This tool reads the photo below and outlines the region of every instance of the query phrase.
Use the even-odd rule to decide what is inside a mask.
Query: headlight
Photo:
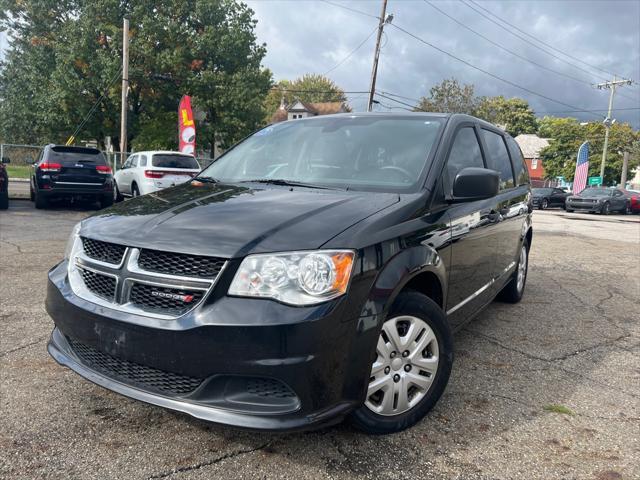
[[[79,234],[81,226],[81,222],[78,222],[73,228],[70,236],[68,240],[66,245],[64,257],[68,260],[71,256],[74,249],[75,243],[80,241]]]
[[[355,252],[348,250],[320,250],[270,254],[250,255],[244,259],[229,288],[229,295],[270,298],[292,305],[311,305],[338,297],[345,293],[350,279]]]

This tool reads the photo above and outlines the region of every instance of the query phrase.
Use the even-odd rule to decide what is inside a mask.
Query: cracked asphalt
[[[604,480],[640,478],[640,216],[600,216],[547,211],[534,213],[534,236],[527,290],[520,305],[493,304],[455,336],[456,359],[449,386],[436,408],[416,427],[398,434],[380,437],[366,436],[345,425],[307,433],[279,435],[239,431],[205,423],[113,394],[84,380],[53,362],[44,349],[52,324],[43,307],[47,270],[61,258],[72,225],[90,213],[90,206],[72,206],[44,212],[34,210],[28,201],[12,201],[9,211],[0,214],[0,478],[129,479],[290,479],[406,479],[583,479]]]

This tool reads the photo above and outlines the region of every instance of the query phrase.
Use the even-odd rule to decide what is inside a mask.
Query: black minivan
[[[44,147],[34,164],[30,185],[30,199],[35,202],[35,207],[40,209],[48,207],[50,199],[63,197],[88,198],[100,203],[101,208],[105,208],[114,204],[115,194],[115,184],[111,168],[102,152],[94,148],[56,145],[51,144]]]
[[[493,125],[466,115],[408,113],[400,114],[348,114],[299,119],[269,126],[246,138],[187,183],[116,205],[79,223],[71,233],[64,260],[50,271],[46,307],[56,325],[47,348],[54,359],[92,382],[129,397],[227,425],[262,430],[297,430],[349,420],[368,433],[393,433],[415,424],[435,405],[447,385],[453,362],[453,334],[498,295],[507,302],[518,302],[523,295],[532,236],[530,184],[520,149],[511,137]]]

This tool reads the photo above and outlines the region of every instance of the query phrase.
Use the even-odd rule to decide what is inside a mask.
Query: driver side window
[[[473,167],[484,168],[484,164],[480,146],[474,128],[469,126],[462,128],[457,132],[450,151],[447,163],[447,173],[449,181],[449,185],[453,185],[453,181],[460,170],[469,167]]]

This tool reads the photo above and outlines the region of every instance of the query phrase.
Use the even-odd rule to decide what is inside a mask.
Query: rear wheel
[[[30,182],[30,201],[35,201],[35,195],[32,184]]]
[[[522,298],[524,291],[528,270],[528,258],[529,248],[528,241],[525,239],[522,244],[516,268],[511,279],[499,294],[499,299],[509,303],[518,303]]]
[[[124,198],[122,194],[120,192],[116,182],[114,180],[114,191],[115,189],[114,198],[115,202],[119,202],[123,200]]]
[[[114,203],[114,196],[112,195],[107,195],[109,196],[104,196],[100,198],[100,205],[102,209],[112,206]]]
[[[137,184],[133,183],[131,187],[132,197],[135,197],[140,196],[140,192],[138,188]]]
[[[34,192],[35,200],[35,208],[40,209],[44,209],[48,207],[49,203],[48,199],[43,196],[42,194],[37,191]]]
[[[395,301],[381,330],[376,349],[376,358],[373,363],[364,405],[352,414],[351,421],[358,428],[372,434],[385,434],[400,431],[412,426],[423,418],[434,406],[444,391],[450,375],[453,359],[453,339],[445,314],[435,302],[420,292],[402,292]]]

